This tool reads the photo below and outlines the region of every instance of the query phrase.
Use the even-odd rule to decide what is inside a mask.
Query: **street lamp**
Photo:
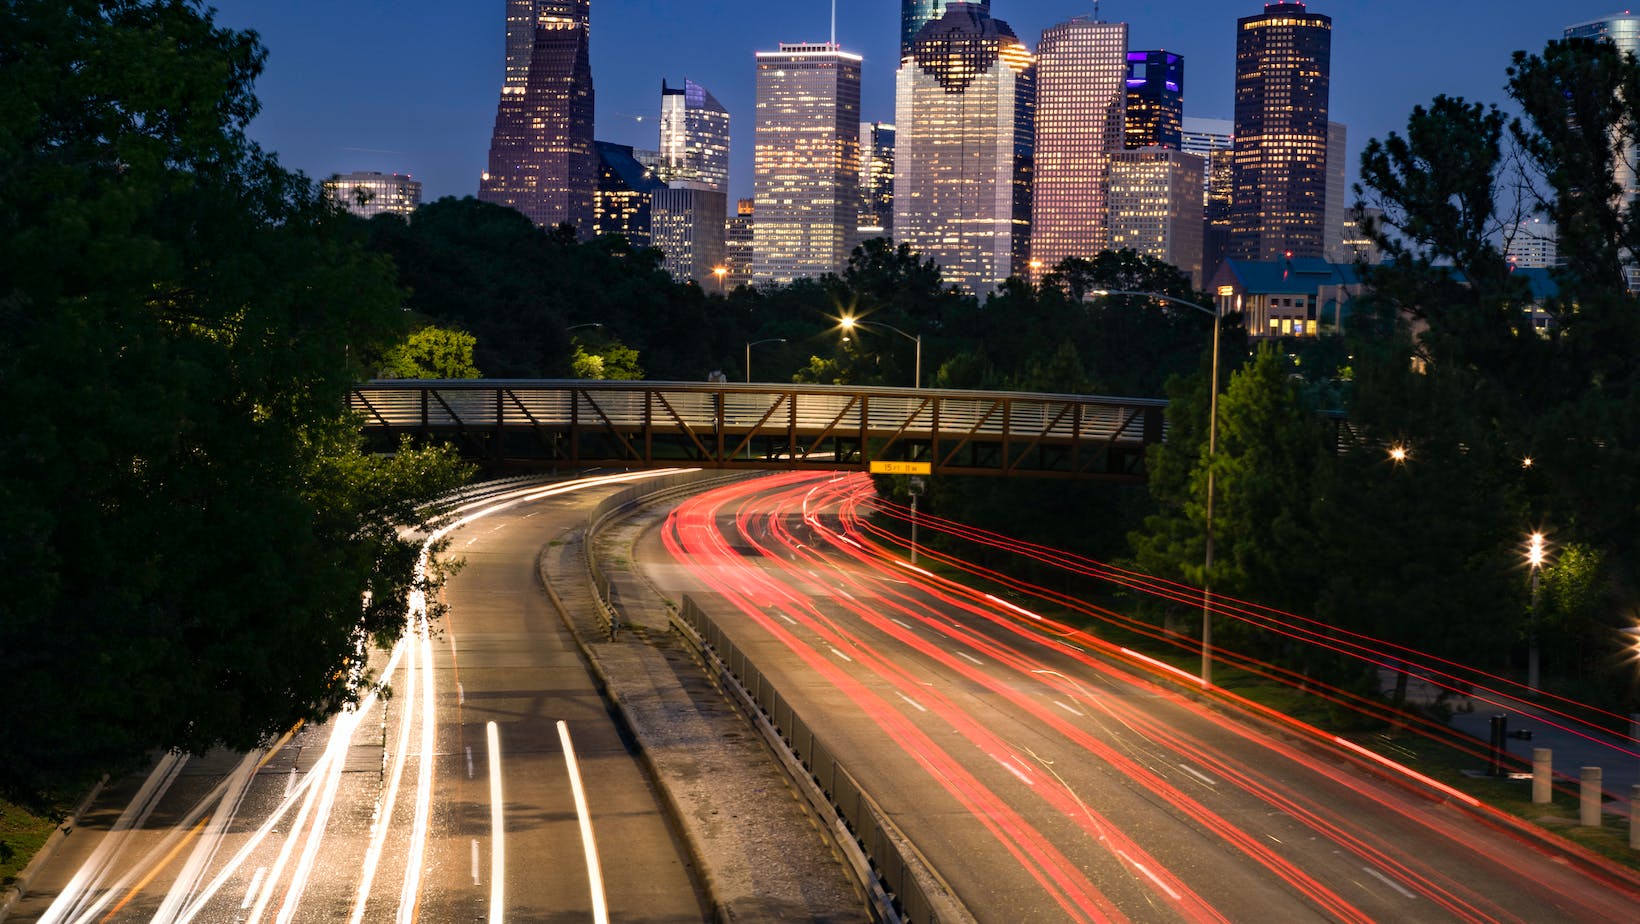
[[[602,328],[606,326],[601,322],[587,322],[570,325],[565,328],[566,332],[589,327],[595,327]]]
[[[722,265],[718,265],[713,268],[711,272],[718,282],[721,295],[725,294],[725,282],[728,272],[728,268]]]
[[[1545,538],[1543,532],[1535,531],[1528,536],[1527,558],[1531,572],[1530,591],[1530,618],[1528,640],[1528,691],[1535,695],[1540,690],[1540,653],[1538,637],[1538,606],[1541,571],[1546,559]]]
[[[750,369],[751,357],[751,347],[757,345],[769,343],[785,343],[788,341],[784,338],[770,338],[747,342],[745,347],[746,351],[745,367],[746,383],[751,384],[751,373]]]
[[[1201,681],[1204,688],[1212,685],[1211,600],[1210,580],[1214,549],[1213,518],[1214,496],[1214,463],[1216,452],[1217,399],[1219,376],[1220,333],[1222,325],[1222,312],[1189,301],[1160,293],[1139,291],[1095,289],[1087,294],[1094,296],[1134,296],[1158,300],[1183,306],[1211,316],[1214,320],[1212,346],[1207,493],[1205,516],[1205,555],[1202,618],[1201,665]]]
[[[845,332],[850,331],[857,327],[876,327],[886,329],[910,340],[915,344],[914,379],[914,388],[920,388],[921,349],[922,341],[921,335],[913,335],[883,322],[868,322],[857,319],[851,316],[843,316],[840,322],[841,326]]]

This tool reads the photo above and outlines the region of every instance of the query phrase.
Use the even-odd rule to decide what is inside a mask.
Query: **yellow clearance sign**
[[[870,474],[899,475],[931,475],[932,464],[927,462],[877,461],[870,462]]]

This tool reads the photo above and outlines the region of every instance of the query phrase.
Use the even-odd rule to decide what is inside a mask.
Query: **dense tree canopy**
[[[402,314],[390,264],[359,246],[355,226],[326,207],[313,185],[249,143],[242,130],[258,108],[250,87],[264,59],[254,35],[221,29],[191,0],[13,0],[0,11],[0,332],[0,401],[7,409],[0,478],[0,792],[48,799],[158,747],[251,746],[300,719],[320,719],[359,695],[354,676],[365,643],[398,635],[418,549],[399,532],[424,522],[419,505],[459,481],[462,471],[441,452],[406,452],[389,461],[361,454],[356,423],[342,415],[344,390],[367,370],[363,362],[401,335]]]

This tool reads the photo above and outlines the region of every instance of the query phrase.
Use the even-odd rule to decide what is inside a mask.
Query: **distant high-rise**
[[[332,176],[321,184],[326,195],[355,215],[366,218],[385,213],[408,215],[420,205],[423,184],[407,174],[386,174],[379,172],[367,171]]]
[[[742,198],[738,200],[736,212],[726,218],[725,249],[724,263],[727,272],[719,287],[725,292],[751,282],[751,274],[754,255],[754,230],[755,199]]]
[[[1127,103],[1127,23],[1104,23],[1081,17],[1045,29],[1038,47],[1035,148],[1031,259],[1047,272],[1068,256],[1089,259],[1109,247],[1108,183],[1111,157],[1125,149],[1124,126]]]
[[[1184,64],[1182,56],[1158,50],[1145,51],[1131,51],[1127,53],[1125,143],[1127,148],[1162,147],[1179,150],[1182,138]]]
[[[1030,237],[1035,59],[1006,23],[992,18],[983,4],[952,2],[939,19],[922,28],[897,74],[897,137],[894,194],[894,239],[939,264],[946,280],[976,294],[992,291],[1010,276],[1022,272],[1029,257]]]
[[[942,17],[947,0],[902,0],[901,46],[901,55],[902,59],[909,54],[912,41],[923,26]],[[989,13],[990,0],[974,0],[978,5]]]
[[[1182,121],[1182,151],[1202,157],[1205,161],[1203,195],[1203,283],[1214,276],[1227,251],[1230,237],[1230,212],[1233,184],[1233,122],[1226,120],[1185,117]]]
[[[1347,160],[1347,126],[1341,123],[1328,122],[1327,173],[1325,191],[1325,221],[1324,255],[1328,261],[1338,263],[1351,262],[1353,258],[1345,244],[1345,240],[1353,223],[1349,218],[1347,204],[1348,187]]]
[[[1110,219],[1110,250],[1127,249],[1172,264],[1199,286],[1205,285],[1201,264],[1204,227],[1200,194],[1204,161],[1201,157],[1160,146],[1120,152],[1112,157],[1109,185]]]
[[[859,202],[860,164],[859,126],[861,58],[831,43],[781,44],[778,52],[757,52],[756,106],[757,110],[754,163],[755,220],[753,277],[757,281],[789,282],[795,279],[843,270],[856,234]]]
[[[861,154],[861,203],[859,225],[861,238],[892,236],[893,218],[893,191],[896,138],[896,125],[880,122],[862,122],[860,128]]]
[[[666,188],[657,190],[652,194],[651,217],[651,245],[664,252],[663,267],[678,281],[693,280],[706,287],[714,279],[713,270],[723,265],[725,257],[726,193],[692,181],[675,181]]]
[[[1564,35],[1567,39],[1579,38],[1611,42],[1620,52],[1640,57],[1640,16],[1625,12],[1600,19],[1583,22],[1566,27]],[[1640,146],[1631,140],[1623,144],[1621,155],[1615,158],[1615,181],[1620,194],[1627,203],[1640,197],[1640,173],[1636,166],[1640,161]],[[1640,291],[1640,266],[1631,254],[1625,254],[1625,271],[1630,291]]]
[[[568,222],[580,235],[590,235],[593,225],[593,199],[599,169],[593,134],[594,97],[589,54],[590,0],[508,0],[505,78],[498,105],[487,170],[480,182],[479,199],[518,209],[538,225],[549,227]]]
[[[1536,217],[1521,222],[1508,232],[1505,242],[1505,257],[1512,266],[1525,269],[1545,269],[1557,266],[1557,236],[1554,224]]]
[[[666,187],[653,173],[636,159],[633,147],[605,142],[596,142],[599,159],[599,172],[594,201],[593,235],[618,234],[626,238],[634,248],[651,246],[651,206],[654,193]]]
[[[1266,3],[1264,14],[1238,19],[1234,106],[1235,144],[1230,257],[1263,262],[1285,257],[1322,257],[1327,243],[1325,203],[1327,180],[1331,21],[1328,16],[1308,12],[1301,2]]]
[[[686,79],[683,88],[669,88],[663,79],[659,136],[660,176],[665,181],[683,180],[703,184],[722,193],[727,191],[729,170],[730,116],[726,109],[702,86]]]

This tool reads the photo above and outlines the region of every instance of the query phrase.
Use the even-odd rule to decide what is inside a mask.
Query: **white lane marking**
[[[1085,650],[1067,641],[1060,639],[1060,643],[1071,650],[1080,653],[1084,653]]]
[[[591,889],[593,919],[596,924],[608,924],[609,919],[598,857],[581,776],[566,722],[560,719],[557,726],[563,749],[579,820]]]
[[[847,662],[851,662],[854,660],[833,646],[830,649],[834,655]]]
[[[466,746],[465,751],[466,766],[467,778],[472,779],[475,774],[474,760],[471,746]]]
[[[795,626],[800,625],[797,621],[785,613],[777,611],[778,616],[792,625]]]
[[[977,658],[962,651],[958,650],[953,653],[977,665],[983,665],[984,662]]]
[[[928,712],[927,708],[903,693],[897,694],[905,701],[920,711],[924,712]]]
[[[1085,713],[1065,703],[1056,700],[1052,702],[1064,711],[1080,717],[1085,717]]]
[[[480,856],[479,844],[476,838],[470,839],[470,873],[474,886],[480,885],[480,872],[479,868]]]
[[[491,721],[486,725],[490,774],[491,823],[491,856],[490,871],[491,879],[489,924],[502,924],[504,917],[505,902],[504,887],[505,880],[504,809],[499,732],[497,722]]]
[[[282,797],[289,797],[297,782],[297,772],[293,763],[286,778]]]
[[[995,754],[990,754],[990,756],[1027,786],[1034,786],[1034,781],[1013,762],[1003,758]]]
[[[908,630],[914,630],[912,626],[897,618],[891,618],[891,621]]]
[[[841,596],[853,602],[856,598],[845,590],[839,588],[838,593]]]
[[[421,744],[418,762],[417,795],[409,850],[396,918],[398,924],[413,924],[420,891],[420,884],[429,828],[432,792],[433,757],[436,740],[436,705],[430,631],[427,620],[425,596],[418,592],[412,595],[412,611],[416,616],[411,631],[416,632],[422,672]],[[425,573],[427,554],[424,550],[422,567],[418,567],[418,577]]]
[[[1134,860],[1125,851],[1117,850],[1118,855],[1147,877],[1153,883],[1175,901],[1181,900],[1182,896],[1164,882],[1154,873],[1144,865]]]
[[[464,686],[458,682],[457,685],[458,701],[458,705],[464,706],[465,702],[464,690]]]
[[[1040,615],[1025,609],[1005,600],[988,593],[985,593],[985,598],[994,603],[1010,610],[1038,621],[1042,621],[1043,617]]]
[[[1189,766],[1181,763],[1179,767],[1187,773],[1203,783],[1211,787],[1217,787],[1217,782],[1209,777]]]
[[[256,895],[267,872],[267,868],[263,866],[257,868],[248,887],[240,908],[245,911],[249,909]]]
[[[1368,873],[1387,885],[1407,899],[1417,899],[1415,894],[1376,869],[1371,867],[1363,867]]]

